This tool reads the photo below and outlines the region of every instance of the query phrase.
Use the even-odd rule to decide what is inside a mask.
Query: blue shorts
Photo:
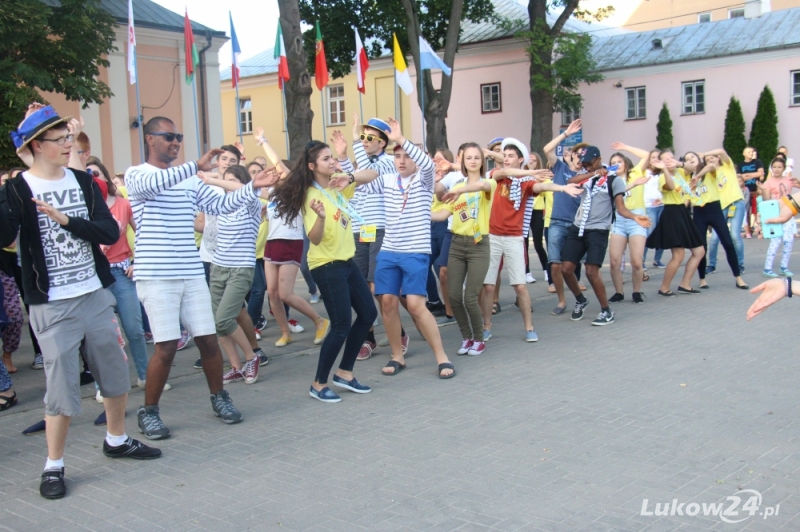
[[[560,220],[551,219],[550,225],[548,229],[547,248],[548,261],[551,263],[562,263],[561,252],[567,237],[568,230],[574,225],[570,220],[569,222]]]
[[[445,233],[444,238],[441,245],[439,256],[436,262],[436,266],[440,267],[447,267],[448,263],[449,252],[453,236],[452,232],[448,230]]]
[[[381,250],[378,254],[374,278],[375,296],[386,294],[398,296],[402,295],[406,296],[413,295],[427,296],[427,280],[429,265],[429,255],[422,253],[400,253]]]
[[[626,238],[637,236],[647,237],[647,229],[638,224],[635,220],[625,218],[617,214],[615,222],[611,234],[624,236]],[[630,211],[637,215],[645,215],[646,210],[635,209]]]

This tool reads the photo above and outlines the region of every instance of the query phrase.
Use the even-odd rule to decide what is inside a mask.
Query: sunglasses
[[[74,135],[70,134],[68,135],[52,139],[44,138],[38,139],[34,139],[39,141],[54,142],[59,146],[63,146],[67,142],[73,142]]]
[[[168,142],[172,142],[177,139],[178,142],[181,143],[185,135],[179,133],[165,132],[156,132],[149,135],[164,137],[163,138]]]
[[[369,142],[372,142],[376,140],[384,140],[379,136],[370,134],[366,134],[362,133],[361,135],[360,133],[360,140],[364,141],[365,140]]]

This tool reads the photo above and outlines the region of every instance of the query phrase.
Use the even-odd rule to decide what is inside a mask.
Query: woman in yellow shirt
[[[454,186],[451,190],[443,195],[440,209],[432,214],[432,221],[445,221],[452,213],[453,217],[452,231],[453,235],[448,256],[448,287],[451,306],[463,338],[458,354],[480,355],[485,348],[482,315],[478,300],[489,266],[490,257],[489,224],[493,196],[498,182],[493,179],[483,180],[485,172],[485,159],[481,147],[475,143],[469,143],[464,146],[461,162],[461,173],[467,176],[467,180]]]
[[[355,177],[350,173],[350,184],[340,192],[330,187],[330,180],[336,169],[337,161],[327,144],[318,141],[308,143],[290,173],[272,191],[277,216],[289,221],[302,214],[305,229],[311,242],[307,258],[311,273],[319,289],[331,323],[329,332],[322,344],[315,378],[308,393],[320,401],[332,403],[342,401],[327,385],[329,374],[344,343],[344,350],[341,363],[333,378],[333,385],[358,393],[369,393],[371,389],[357,381],[352,373],[357,355],[378,313],[366,280],[353,260],[355,246],[351,228],[351,219],[360,216],[347,204],[355,192]],[[352,321],[351,308],[356,312],[356,319]]]
[[[709,226],[715,231],[725,251],[727,260],[735,280],[736,287],[742,289],[750,289],[741,277],[738,259],[726,218],[723,213],[721,201],[722,191],[734,190],[741,195],[735,168],[732,161],[723,148],[707,152],[703,155],[689,152],[684,156],[684,172],[692,190],[693,219],[702,238],[704,249],[708,250],[707,234]],[[705,252],[698,267],[701,289],[709,288],[705,279],[707,273]]]
[[[704,254],[703,240],[690,216],[685,204],[689,187],[679,172],[678,163],[671,151],[666,150],[661,153],[659,162],[650,164],[663,172],[659,178],[659,186],[661,190],[664,209],[655,228],[646,241],[646,247],[652,249],[671,249],[672,258],[666,266],[664,276],[658,294],[667,297],[676,297],[675,293],[670,290],[670,285],[682,262],[685,254],[685,249],[690,249],[691,255],[685,267],[683,278],[677,290],[681,293],[700,293],[691,287],[691,280]]]

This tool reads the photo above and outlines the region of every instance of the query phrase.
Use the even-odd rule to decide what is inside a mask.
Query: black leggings
[[[533,209],[530,224],[530,228],[534,243],[534,247],[543,270],[547,273],[548,282],[553,283],[550,279],[550,266],[548,259],[547,252],[543,242],[544,242],[545,229],[544,224],[544,210],[537,210]]]
[[[697,228],[701,234],[703,241],[704,248],[707,252],[707,231],[709,226],[716,232],[725,251],[726,257],[734,277],[738,277],[740,273],[738,264],[738,260],[729,229],[721,208],[720,201],[714,201],[706,204],[702,207],[695,206],[693,210],[693,218]],[[706,256],[705,253],[698,267],[698,272],[700,279],[705,279],[706,275]]]

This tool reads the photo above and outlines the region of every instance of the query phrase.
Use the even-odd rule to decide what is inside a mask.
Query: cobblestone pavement
[[[615,303],[616,323],[603,328],[589,325],[599,308],[590,288],[587,318],[580,322],[548,314],[556,304],[542,280],[531,286],[539,343],[526,344],[510,288],[503,287],[504,310],[495,318],[494,337],[483,357],[455,357],[460,338],[455,325],[439,329],[459,373],[453,380],[439,381],[432,354],[417,332],[412,332],[407,369],[395,378],[380,375],[390,349],[380,348],[373,359],[356,364],[358,378],[374,388],[367,396],[343,393],[343,402],[331,406],[312,400],[307,393],[317,359],[311,332],[295,335],[297,341],[281,351],[273,346],[277,330],[272,322],[261,344],[273,358],[252,387],[239,383],[227,386],[246,421],[227,427],[212,415],[203,375],[190,367],[198,355],[194,347],[178,353],[171,381],[173,389],[162,396],[162,415],[174,437],[159,443],[164,458],[148,462],[109,460],[100,453],[104,431],[91,423],[101,410],[86,385],[83,414],[74,419],[65,456],[69,495],[61,501],[45,501],[38,495],[38,477],[46,456],[45,436],[22,437],[21,430],[42,417],[43,372],[31,370],[28,338],[14,359],[21,370],[13,377],[22,403],[0,416],[0,529],[5,530],[516,530],[800,530],[800,456],[797,451],[799,396],[795,301],[784,301],[754,322],[745,322],[745,311],[754,297],[736,288],[720,251],[719,273],[709,276],[710,291],[669,300],[655,295],[663,270],[652,270],[645,304]],[[728,498],[741,489],[757,490],[763,498],[753,517],[743,506],[752,493],[743,493],[734,525],[717,516],[685,515],[705,503],[734,504]],[[758,284],[767,242],[747,240],[747,282]],[[136,437],[135,411],[144,395],[136,388],[130,394],[127,428]],[[669,502],[669,516],[643,515],[662,508]]]

